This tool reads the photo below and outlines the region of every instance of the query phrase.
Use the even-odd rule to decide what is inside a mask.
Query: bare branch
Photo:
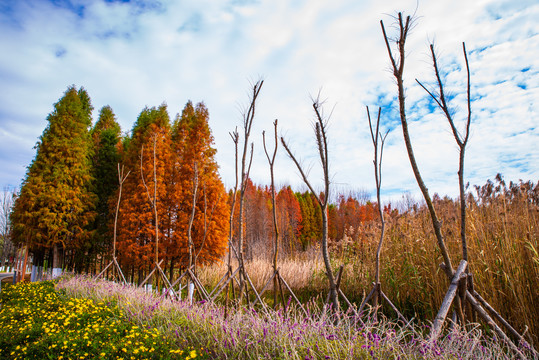
[[[428,189],[424,183],[417,164],[413,150],[408,129],[408,125],[406,116],[405,95],[405,89],[403,79],[405,52],[405,44],[409,29],[410,23],[410,19],[409,15],[404,22],[400,12],[398,16],[399,34],[396,43],[398,49],[399,59],[397,68],[396,62],[391,51],[391,47],[382,21],[381,23],[384,39],[392,65],[394,70],[394,74],[398,89],[399,108],[399,112],[405,145],[415,178],[426,202],[431,218],[434,231],[436,235],[438,245],[446,264],[445,270],[448,278],[451,279],[453,274],[453,270],[450,259],[441,230],[441,223],[438,218],[431,199]]]
[[[330,289],[328,295],[331,302],[337,309],[339,305],[338,300],[338,288],[330,263],[328,247],[328,222],[327,207],[330,195],[329,188],[330,183],[329,179],[328,150],[326,132],[326,123],[324,120],[319,96],[313,102],[313,108],[316,114],[315,127],[315,132],[317,145],[323,171],[324,185],[324,198],[322,199],[320,195],[317,195],[310,183],[303,169],[296,158],[292,153],[283,137],[281,137],[281,143],[292,160],[295,164],[301,175],[304,182],[314,196],[320,206],[322,215],[322,253],[326,269],[326,273],[328,280]]]
[[[289,156],[295,164],[300,173],[301,176],[304,182],[311,192],[315,197],[320,206],[324,205],[323,204],[320,198],[314,190],[301,166],[296,158],[289,148],[286,142],[282,136],[281,138],[281,142],[282,144]]]
[[[191,214],[189,219],[187,235],[188,240],[189,256],[189,268],[191,268],[193,264],[193,254],[194,246],[192,238],[192,228],[196,209],[196,205],[198,188],[198,166],[196,160],[194,163],[193,185],[192,204]]]

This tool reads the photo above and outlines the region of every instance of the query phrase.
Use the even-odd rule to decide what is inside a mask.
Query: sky
[[[394,202],[406,194],[416,197],[419,193],[406,153],[398,113],[397,90],[379,23],[382,19],[390,36],[396,34],[395,17],[398,12],[414,16],[414,26],[406,43],[405,82],[409,129],[419,168],[430,192],[455,197],[458,193],[458,148],[446,119],[415,79],[434,89],[435,81],[429,47],[433,42],[457,127],[462,130],[467,116],[466,75],[461,44],[465,41],[471,73],[472,123],[469,143],[466,149],[465,181],[478,186],[502,172],[506,180],[539,181],[539,4],[534,0],[412,0],[331,0],[259,0],[210,1],[0,0],[0,179],[2,187],[19,187],[35,154],[34,146],[47,125],[47,116],[70,85],[86,88],[92,100],[94,122],[102,106],[111,105],[124,132],[129,132],[143,108],[166,103],[172,120],[189,101],[204,102],[208,108],[221,176],[228,189],[234,185],[234,146],[229,134],[237,127],[242,134],[242,113],[248,104],[252,83],[263,78],[250,140],[255,149],[251,176],[256,184],[269,184],[269,166],[262,149],[262,131],[266,129],[272,149],[273,120],[278,119],[278,134],[284,137],[309,174],[313,187],[322,189],[322,175],[314,137],[312,99],[320,95],[328,121],[329,166],[333,192],[350,193],[366,192],[374,195],[373,147],[370,138],[365,105],[374,113],[381,107],[381,128],[389,133],[384,147],[382,189],[384,198]],[[306,189],[294,165],[279,145],[275,168],[276,185],[291,185],[298,190]]]

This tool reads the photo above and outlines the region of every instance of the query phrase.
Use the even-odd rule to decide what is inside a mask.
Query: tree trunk
[[[53,262],[52,277],[55,278],[61,275],[62,274],[61,259],[60,250],[57,243],[56,242],[53,246]]]
[[[332,271],[329,257],[328,246],[328,225],[327,210],[327,206],[322,209],[322,222],[323,228],[322,245],[322,249],[323,257],[326,269],[327,276],[330,288],[329,293],[330,302],[336,310],[339,306],[338,301],[338,297],[336,285],[335,278]]]

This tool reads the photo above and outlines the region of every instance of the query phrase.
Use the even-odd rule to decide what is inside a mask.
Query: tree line
[[[118,169],[120,165],[129,170],[129,176],[125,179],[118,215],[118,256],[122,264],[133,272],[142,271],[148,266],[154,247],[155,223],[147,193],[155,194],[161,242],[159,252],[172,269],[186,263],[188,218],[194,207],[195,215],[192,224],[192,236],[200,263],[211,263],[222,257],[226,249],[229,214],[226,191],[218,173],[212,134],[208,124],[209,112],[203,102],[195,105],[189,101],[172,122],[169,117],[166,105],[143,109],[128,136],[123,136],[113,111],[108,105],[102,108],[93,127],[91,99],[85,89],[70,86],[47,117],[48,125],[36,144],[36,154],[27,171],[11,213],[11,238],[14,244],[26,247],[33,256],[33,264],[42,265],[44,258],[51,259],[53,269],[67,268],[77,271],[95,271],[96,262],[103,262],[111,247],[112,227],[118,194]],[[196,175],[198,187],[193,189],[193,180]]]
[[[232,190],[227,193],[219,175],[213,136],[209,124],[209,112],[204,103],[193,104],[190,100],[172,122],[166,104],[142,110],[128,135],[123,135],[112,108],[108,106],[101,107],[96,122],[92,125],[93,106],[86,89],[70,86],[47,117],[48,124],[36,145],[36,154],[16,195],[10,217],[10,240],[17,247],[24,247],[32,257],[34,266],[43,266],[44,261],[57,272],[64,268],[80,272],[93,272],[105,262],[111,250],[116,205],[118,201],[117,239],[118,261],[132,278],[140,279],[152,265],[152,256],[155,252],[155,220],[149,194],[155,194],[159,237],[159,256],[172,276],[175,269],[185,267],[189,261],[188,230],[191,225],[194,254],[199,264],[208,264],[220,260],[228,250],[228,237]],[[320,239],[322,228],[321,211],[312,192],[294,192],[290,186],[282,186],[276,193],[277,222],[281,236],[281,255],[286,256],[305,249]],[[245,196],[244,231],[246,258],[269,254],[264,251],[271,247],[272,221],[271,188],[266,185],[257,185],[248,179]],[[328,209],[330,239],[338,240],[350,235],[360,223],[374,219],[378,205],[350,195],[340,195]],[[119,199],[118,171],[121,165],[128,173]],[[236,206],[233,224],[233,242],[238,240],[239,210]]]
[[[284,257],[293,255],[317,244],[322,234],[322,217],[321,210],[316,202],[314,194],[310,191],[293,191],[289,185],[285,185],[276,191],[276,201],[277,223],[280,238],[279,253]],[[246,245],[245,254],[247,258],[260,257],[269,257],[270,253],[273,229],[271,193],[271,186],[255,184],[248,178],[246,189],[244,221],[246,225],[245,233]],[[355,241],[359,240],[356,231],[362,224],[370,222],[377,218],[378,210],[377,203],[369,201],[363,194],[355,194],[351,192],[347,194],[341,193],[328,205],[328,235],[332,241],[337,242],[349,237]],[[385,212],[399,212],[389,204],[384,207]],[[236,208],[235,223],[237,223],[238,212]],[[238,231],[235,225],[234,234]],[[231,191],[228,196],[233,196]]]

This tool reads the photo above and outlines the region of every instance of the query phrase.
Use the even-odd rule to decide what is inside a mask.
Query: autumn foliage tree
[[[132,267],[141,273],[153,264],[155,252],[155,222],[152,201],[149,197],[148,192],[153,196],[155,190],[157,201],[157,209],[159,222],[167,218],[167,192],[166,181],[171,163],[172,149],[170,135],[170,122],[166,105],[162,105],[157,108],[145,108],[139,116],[133,128],[131,138],[125,143],[124,163],[133,175],[127,178],[123,186],[122,201],[119,212],[117,242],[120,261],[122,265]],[[159,224],[159,238],[166,243],[166,226]],[[154,181],[154,144],[155,146],[155,165],[156,181]],[[166,249],[161,248],[162,255]],[[143,181],[143,175],[146,186]]]
[[[209,111],[203,103],[198,103],[195,107],[190,100],[173,123],[172,133],[174,157],[176,164],[170,183],[171,195],[171,218],[175,219],[170,243],[175,248],[170,251],[184,266],[187,262],[187,229],[192,208],[194,191],[193,182],[195,174],[195,163],[197,170],[198,186],[196,190],[195,211],[191,232],[195,255],[201,264],[215,262],[224,255],[227,245],[229,209],[227,203],[227,195],[223,184],[218,173],[218,166],[215,159],[216,150],[213,146],[214,139],[209,126]]]
[[[82,88],[78,90],[73,86],[68,88],[64,95],[54,106],[54,110],[47,118],[48,124],[36,146],[36,155],[28,169],[12,213],[13,239],[18,243],[25,243],[33,247],[53,248],[53,266],[56,270],[56,274],[60,272],[60,249],[77,250],[89,239],[88,225],[93,221],[96,196],[91,191],[92,176],[91,167],[91,143],[88,129],[91,124],[91,116],[92,106],[87,92]]]
[[[171,126],[166,104],[156,108],[147,108],[142,111],[124,148],[123,162],[133,175],[126,180],[123,186],[123,193],[118,224],[118,246],[120,261],[126,266],[139,271],[139,276],[154,263],[156,238],[155,229],[155,219],[152,204],[155,200],[157,210],[158,232],[158,259],[164,261],[172,277],[176,268],[185,268],[189,261],[189,250],[187,238],[189,222],[193,209],[193,198],[195,198],[194,216],[191,231],[193,241],[192,258],[198,260],[200,264],[211,263],[221,258],[226,250],[228,209],[226,192],[218,174],[218,167],[214,158],[216,151],[213,147],[213,137],[208,123],[209,115],[207,108],[201,103],[195,107],[189,101],[184,109]],[[196,166],[196,195],[194,190],[195,168]]]
[[[277,221],[279,232],[283,246],[287,249],[289,253],[295,250],[297,246],[302,227],[302,215],[299,202],[294,193],[288,185],[279,191],[276,197]]]

